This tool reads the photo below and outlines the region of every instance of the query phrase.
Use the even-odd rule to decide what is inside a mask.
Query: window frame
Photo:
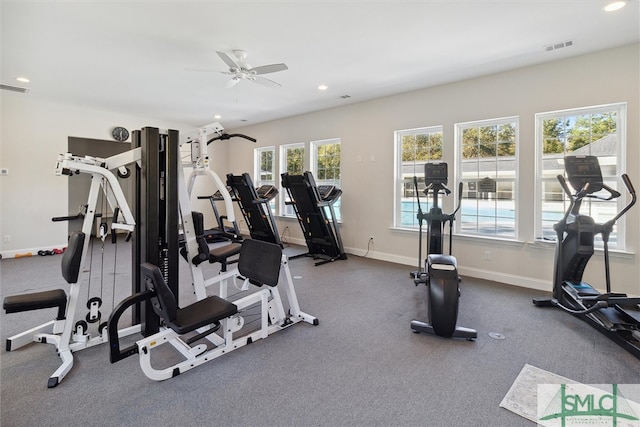
[[[292,149],[303,149],[302,160],[302,169],[300,173],[304,172],[306,169],[306,163],[307,151],[305,142],[299,142],[297,143],[292,143],[280,145],[279,150],[280,153],[279,158],[279,178],[283,173],[287,172],[288,158],[288,151]],[[295,218],[296,216],[295,212],[292,206],[285,204],[289,199],[286,189],[282,188],[281,179],[278,179],[278,186],[280,195],[279,199],[278,208],[279,215],[285,217]]]
[[[276,161],[275,146],[269,146],[265,147],[259,147],[254,149],[254,184],[258,187],[265,184],[276,185],[277,181],[278,181],[276,173],[277,169],[276,165]],[[266,153],[271,151],[272,155],[272,167],[271,172],[273,179],[271,180],[263,180],[261,170],[261,157],[262,153]]]
[[[341,138],[330,138],[328,139],[318,140],[310,142],[310,170],[313,175],[317,185],[329,184],[334,185],[343,190],[342,185],[341,167],[342,159],[341,153],[342,153]],[[339,178],[337,179],[321,179],[319,175],[318,167],[319,149],[325,145],[340,145],[340,156],[339,158],[340,164],[338,168]],[[341,221],[341,203],[342,197],[334,203],[333,208],[336,215],[335,221]]]
[[[402,140],[404,136],[413,135],[436,134],[440,134],[441,140],[441,154],[440,159],[430,161],[444,161],[443,155],[444,143],[444,125],[428,126],[394,131],[394,191],[394,196],[393,223],[395,228],[410,230],[419,230],[419,224],[417,220],[417,205],[412,205],[412,225],[403,224],[403,212],[410,212],[404,211],[402,205],[404,197],[405,180],[404,175],[403,150]],[[418,186],[420,192],[425,188],[424,181],[424,164],[429,161],[417,162],[414,159],[413,166],[414,175],[418,180]],[[426,196],[421,198],[420,204],[423,211],[429,210],[429,201]],[[416,167],[422,168],[417,172]],[[415,193],[411,200],[415,200]],[[417,177],[420,172],[421,178]]]
[[[615,166],[616,170],[614,175],[603,174],[603,181],[616,184],[611,186],[623,195],[616,200],[616,210],[619,211],[626,205],[627,193],[620,176],[624,173],[627,157],[626,153],[627,143],[626,137],[627,115],[627,102],[622,102],[612,103],[535,113],[535,159],[536,163],[535,170],[535,199],[534,228],[536,241],[557,241],[553,232],[553,239],[545,237],[543,221],[544,188],[543,183],[549,180],[543,172],[544,160],[552,157],[544,158],[544,120],[555,119],[617,112],[616,132],[608,135],[617,135],[617,141],[615,152]],[[626,237],[626,219],[624,215],[616,221],[615,230],[612,234],[616,239],[614,243],[609,242],[609,249],[617,251],[625,251],[627,246]],[[595,249],[602,249],[603,245],[599,235],[594,243]],[[563,191],[562,200],[565,210],[569,201]],[[569,153],[565,150],[559,157],[563,157]],[[600,140],[596,139],[588,144]]]
[[[514,167],[512,176],[499,177],[499,167],[500,157],[497,151],[495,157],[486,157],[487,160],[493,158],[496,163],[495,178],[496,191],[493,197],[494,205],[494,233],[481,232],[478,225],[480,217],[488,217],[488,215],[480,215],[476,209],[476,232],[471,232],[463,229],[463,212],[466,197],[462,197],[461,208],[457,215],[454,225],[455,234],[474,237],[513,241],[519,239],[519,208],[520,204],[519,185],[519,170],[520,120],[519,116],[504,117],[462,122],[454,124],[455,170],[454,176],[456,184],[454,194],[458,191],[458,183],[469,181],[464,175],[463,158],[463,136],[464,130],[469,129],[495,126],[514,125],[514,144],[515,152],[513,157],[507,156],[501,161],[508,162],[512,162]],[[500,222],[497,214],[499,199],[498,195],[500,192],[499,183],[512,182],[511,188],[513,205],[513,234],[506,234],[498,232]],[[478,186],[481,179],[479,166],[476,184]],[[497,130],[496,137],[496,145],[500,143]],[[467,183],[467,194],[471,191]],[[460,195],[455,194],[456,200]],[[479,187],[475,191],[479,193]],[[468,196],[466,200],[471,200]],[[474,200],[479,200],[477,196]],[[511,228],[511,222],[508,227]],[[465,192],[463,188],[463,196]]]
[[[263,185],[273,185],[277,187],[279,179],[277,178],[276,171],[277,171],[276,162],[275,146],[268,146],[264,147],[258,147],[254,149],[254,184],[257,188]],[[262,153],[267,153],[269,152],[272,154],[271,169],[272,180],[265,180],[261,179],[262,175],[261,170],[261,157]],[[274,198],[269,204],[272,214],[276,214],[276,202]]]

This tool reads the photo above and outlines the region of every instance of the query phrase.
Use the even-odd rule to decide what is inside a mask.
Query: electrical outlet
[[[5,244],[6,243],[10,243],[11,239],[11,236],[9,235],[5,235],[3,240]]]
[[[485,251],[484,254],[484,260],[488,260],[487,261],[491,260],[491,252],[489,251]]]
[[[369,239],[369,240],[372,244],[374,241],[374,237],[372,234]]]

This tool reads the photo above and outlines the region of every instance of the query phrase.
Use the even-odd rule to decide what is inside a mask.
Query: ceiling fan
[[[242,80],[247,80],[270,87],[280,87],[280,84],[261,75],[287,70],[287,65],[283,63],[274,64],[252,67],[246,62],[247,54],[244,50],[233,50],[234,59],[224,52],[217,51],[218,56],[229,66],[229,71],[224,71],[221,73],[232,76],[230,80],[226,83],[225,88],[229,88],[234,86]]]

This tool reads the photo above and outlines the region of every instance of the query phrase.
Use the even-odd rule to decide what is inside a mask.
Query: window
[[[254,165],[255,169],[254,174],[254,184],[257,188],[263,185],[276,185],[275,176],[275,147],[270,147],[255,148],[254,152]],[[275,198],[270,203],[271,210],[275,215]]]
[[[305,143],[294,143],[280,146],[280,161],[281,173],[287,172],[291,174],[301,175],[304,171],[305,147]],[[295,216],[295,212],[292,206],[286,204],[286,202],[290,200],[286,191],[281,191],[282,197],[280,197],[281,204],[280,209],[281,216]]]
[[[311,171],[313,174],[317,185],[332,185],[342,189],[341,184],[341,143],[340,139],[328,139],[330,140],[314,141],[311,143],[312,151],[311,149],[312,157],[311,162],[312,166]],[[333,206],[336,216],[335,220],[340,222],[341,216],[341,199],[338,199]]]
[[[417,219],[418,207],[415,190],[414,179],[417,180],[420,196],[425,187],[424,180],[424,165],[427,161],[442,161],[442,149],[443,133],[442,126],[431,127],[399,131],[395,131],[396,174],[395,195],[394,226],[402,228],[418,228],[419,224]],[[426,212],[429,208],[426,198],[420,198],[421,209]]]
[[[463,183],[462,205],[459,219],[456,223],[456,231],[465,234],[507,238],[517,238],[516,217],[517,162],[518,126],[518,117],[506,118],[456,124],[456,144],[458,151],[458,177]]]
[[[565,155],[593,155],[598,156],[604,183],[624,194],[624,187],[620,180],[620,176],[623,172],[620,165],[624,165],[626,108],[623,103],[536,114],[536,128],[537,178],[536,237],[546,240],[556,240],[556,234],[552,227],[564,214],[568,201],[556,177],[564,173],[563,159]],[[583,201],[582,212],[593,217],[596,222],[602,223],[612,218],[626,203],[624,195],[615,202],[592,199]],[[618,220],[609,241],[609,247],[624,250],[624,239],[618,239],[617,236],[624,236],[624,216]],[[602,245],[601,236],[597,235],[596,244]]]

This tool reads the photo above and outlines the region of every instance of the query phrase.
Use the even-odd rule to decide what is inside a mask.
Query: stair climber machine
[[[425,163],[425,184],[424,195],[432,194],[432,205],[428,213],[423,213],[420,204],[417,178],[413,177],[418,206],[419,234],[419,256],[421,260],[422,238],[422,224],[425,219],[427,226],[428,254],[426,259],[424,273],[419,266],[417,272],[412,273],[416,286],[421,283],[426,283],[428,290],[428,322],[416,320],[411,320],[411,330],[416,333],[421,332],[446,337],[465,338],[471,341],[477,338],[477,330],[456,326],[458,311],[460,291],[459,287],[460,279],[458,275],[456,258],[451,255],[453,222],[460,207],[462,194],[462,183],[460,183],[458,194],[458,207],[450,214],[444,214],[439,205],[439,194],[449,195],[451,191],[446,187],[448,172],[448,167],[446,163]],[[449,225],[449,255],[443,254],[443,230],[447,221]]]
[[[629,210],[636,202],[636,193],[628,176],[624,173],[621,178],[631,199],[624,207],[609,220],[603,223],[598,223],[591,217],[586,214],[581,214],[582,202],[586,199],[595,199],[603,201],[614,200],[621,196],[619,192],[604,184],[598,158],[594,156],[566,156],[564,161],[567,178],[559,174],[557,178],[570,201],[563,218],[554,226],[557,236],[553,283],[553,298],[534,298],[533,303],[537,306],[554,306],[580,317],[640,359],[640,297],[630,297],[623,293],[616,293],[611,291],[608,243],[610,235],[617,220]],[[583,273],[594,251],[594,237],[600,233],[603,243],[606,293],[601,293],[588,283],[582,281]]]

